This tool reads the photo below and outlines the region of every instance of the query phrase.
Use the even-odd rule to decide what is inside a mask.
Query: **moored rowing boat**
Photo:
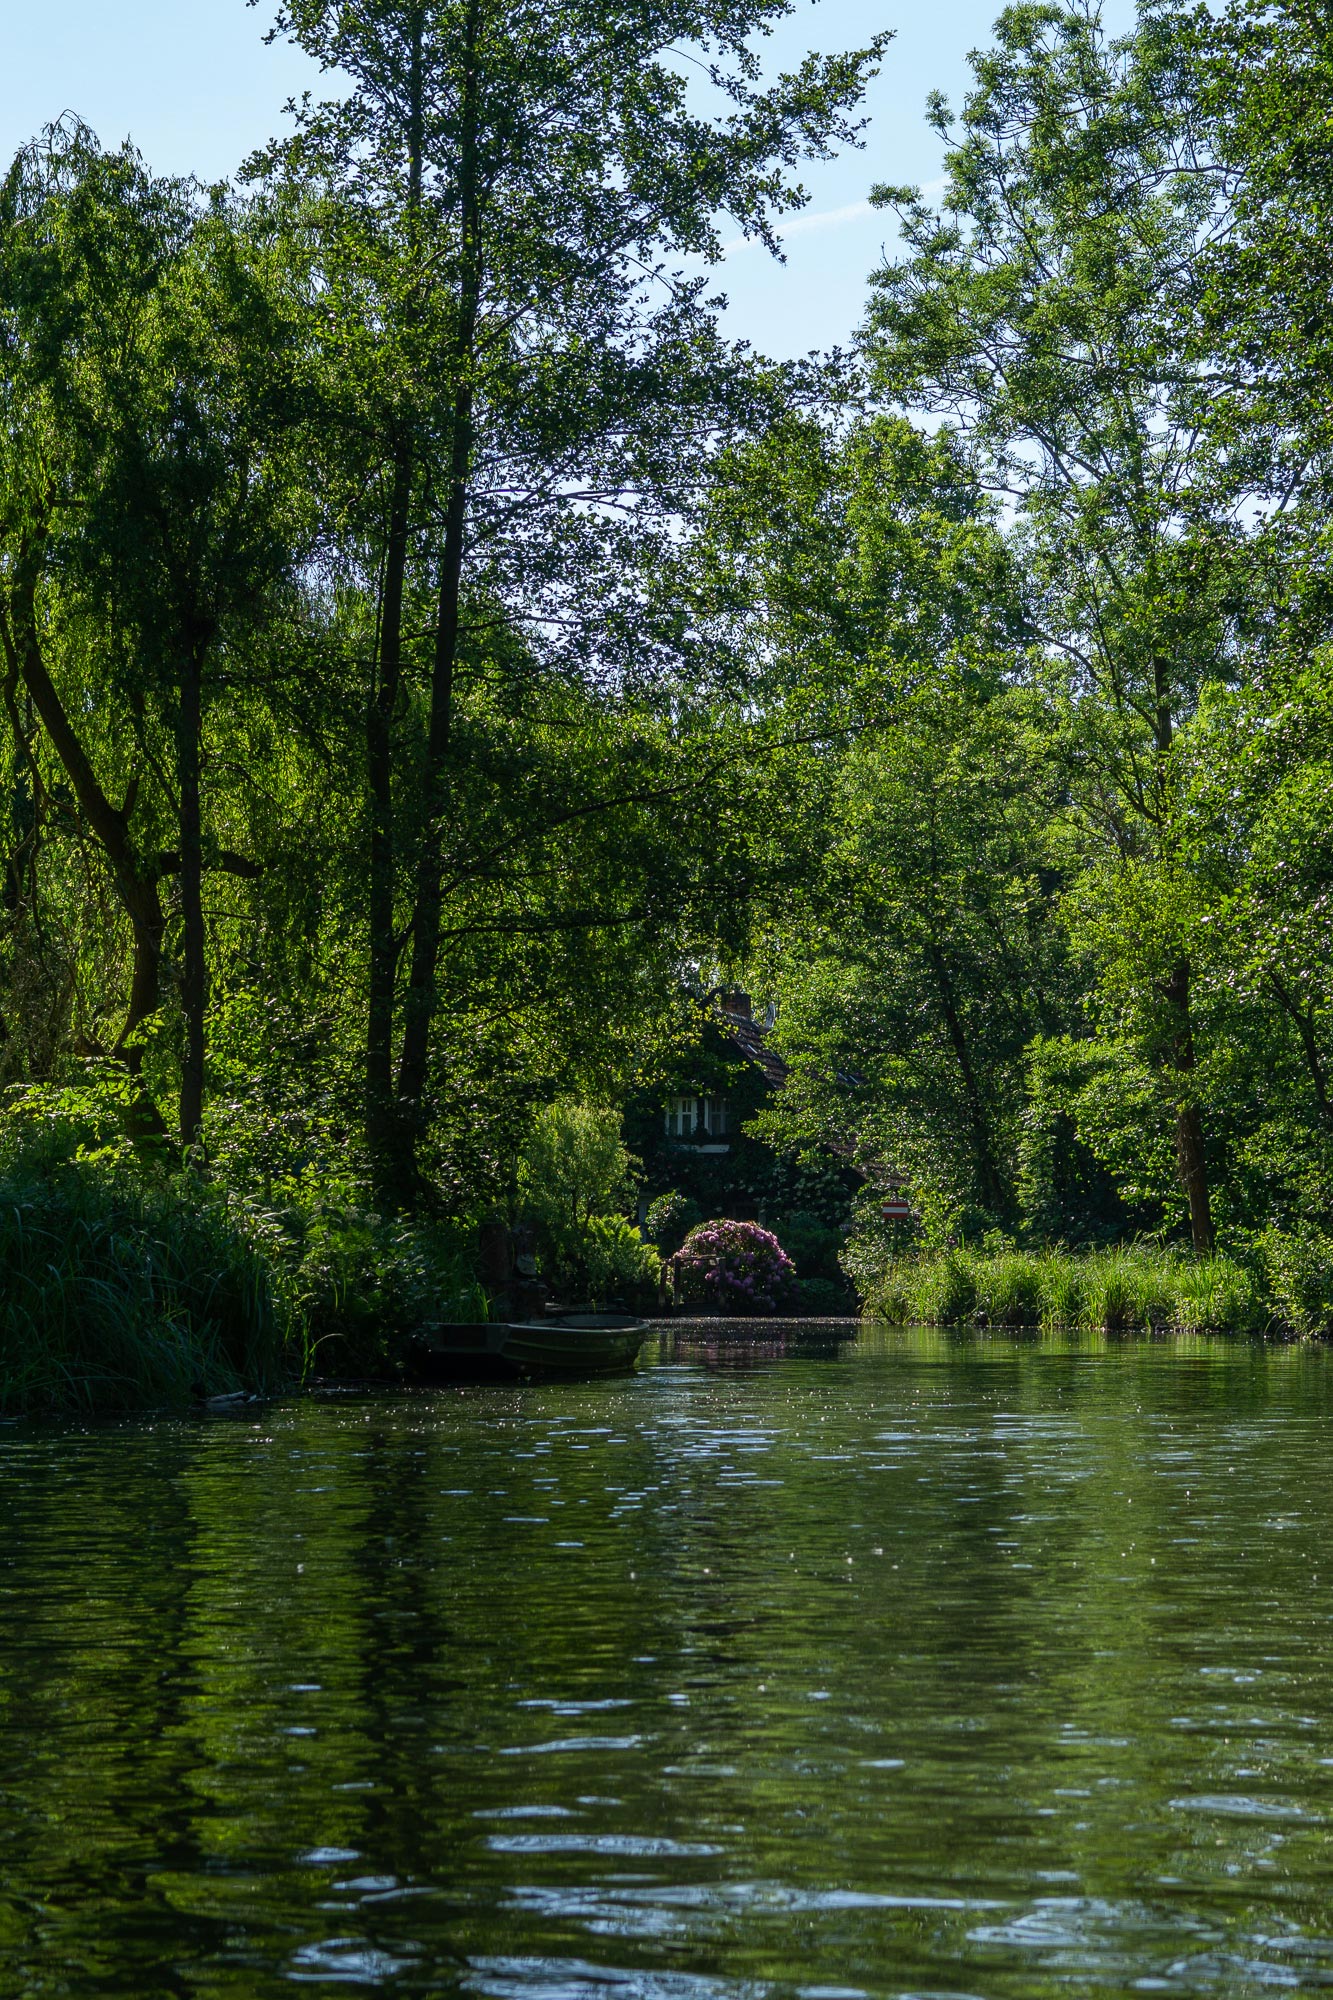
[[[584,1377],[621,1373],[633,1368],[650,1330],[649,1323],[631,1314],[611,1313],[556,1314],[540,1321],[485,1322],[439,1326],[422,1335],[421,1355],[424,1374],[451,1377],[482,1373]]]

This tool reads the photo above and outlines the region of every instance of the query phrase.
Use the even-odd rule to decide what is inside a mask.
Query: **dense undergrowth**
[[[65,1157],[47,1140],[11,1145],[0,1161],[0,1406],[10,1410],[83,1409],[118,1410],[187,1403],[192,1397],[274,1388],[301,1368],[301,1322],[268,1260],[217,1198],[198,1186],[151,1182],[121,1161]]]
[[[1196,1259],[1151,1245],[1130,1245],[1079,1255],[1061,1251],[983,1251],[958,1248],[892,1261],[867,1285],[864,1316],[893,1323],[1008,1328],[1069,1328],[1111,1333],[1146,1331],[1220,1331],[1306,1337],[1333,1333],[1333,1245],[1272,1230],[1254,1241],[1244,1256]]]
[[[23,1412],[181,1407],[197,1399],[243,1391],[267,1394],[321,1373],[343,1377],[391,1375],[400,1369],[408,1338],[428,1323],[486,1316],[485,1299],[475,1275],[470,1232],[463,1227],[389,1221],[326,1189],[317,1197],[262,1203],[240,1199],[218,1181],[156,1163],[77,1120],[37,1116],[0,1127],[0,1410]]]

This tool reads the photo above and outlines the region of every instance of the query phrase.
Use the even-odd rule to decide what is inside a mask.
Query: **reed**
[[[198,1396],[274,1388],[300,1369],[299,1323],[288,1308],[270,1266],[214,1194],[193,1181],[147,1182],[125,1163],[31,1160],[20,1154],[0,1167],[0,1408],[12,1411],[70,1410],[105,1411],[184,1405]]]
[[[1080,1256],[1056,1252],[981,1252],[958,1248],[893,1262],[868,1289],[863,1316],[895,1324],[958,1325],[1005,1328],[1068,1328],[1109,1334],[1173,1330],[1185,1332],[1286,1330],[1281,1315],[1275,1315],[1259,1276],[1245,1264],[1225,1257],[1197,1260],[1149,1245],[1131,1245]]]

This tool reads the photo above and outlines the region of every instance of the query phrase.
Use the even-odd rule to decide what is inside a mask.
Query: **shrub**
[[[415,1224],[383,1217],[353,1204],[316,1203],[285,1218],[296,1239],[287,1252],[293,1264],[292,1294],[310,1330],[312,1356],[321,1371],[347,1375],[375,1376],[395,1373],[409,1338],[429,1325],[485,1320],[487,1300],[475,1272],[473,1231],[466,1225],[450,1223]]]
[[[595,1305],[644,1301],[645,1295],[656,1291],[661,1261],[652,1245],[644,1242],[635,1228],[621,1217],[592,1216],[584,1233],[583,1254],[588,1296]]]
[[[48,1127],[39,1133],[10,1129],[0,1163],[0,1404],[9,1409],[126,1409],[187,1404],[194,1396],[276,1388],[299,1373],[303,1359],[299,1320],[265,1256],[217,1192],[189,1175],[154,1179],[124,1156],[89,1157],[80,1153],[80,1134]]]
[[[795,1269],[775,1236],[756,1223],[719,1219],[692,1229],[674,1262],[679,1295],[687,1300],[708,1302],[732,1314],[773,1311],[792,1300]]]
[[[1299,1336],[1323,1335],[1333,1332],[1333,1240],[1307,1232],[1292,1232],[1271,1228],[1257,1238],[1256,1252],[1262,1286],[1275,1316],[1283,1326]]]
[[[645,1235],[664,1257],[673,1255],[681,1248],[686,1236],[705,1218],[698,1202],[688,1195],[672,1190],[655,1198],[648,1208],[645,1220]]]
[[[836,1282],[839,1272],[838,1255],[844,1240],[844,1231],[830,1224],[812,1210],[796,1209],[781,1222],[782,1242],[802,1280],[828,1279]]]
[[[796,1288],[797,1303],[801,1312],[818,1317],[844,1317],[853,1307],[846,1285],[825,1277],[816,1276],[798,1279]]]
[[[592,1217],[610,1215],[632,1200],[639,1163],[622,1143],[620,1111],[564,1099],[539,1111],[519,1162],[519,1194],[522,1211],[535,1224],[555,1230],[586,1224]]]

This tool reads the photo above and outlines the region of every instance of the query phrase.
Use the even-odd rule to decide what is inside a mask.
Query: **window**
[[[729,1126],[727,1098],[719,1095],[705,1096],[691,1094],[674,1096],[668,1102],[664,1116],[664,1133],[669,1138],[688,1141],[698,1138],[717,1138],[727,1133]]]

